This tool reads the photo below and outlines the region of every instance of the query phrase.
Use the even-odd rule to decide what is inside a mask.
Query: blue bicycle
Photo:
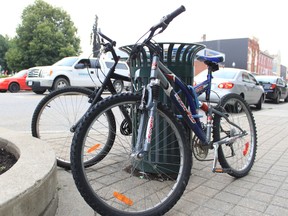
[[[206,160],[211,150],[213,157],[212,172],[221,173],[226,173],[237,178],[247,175],[252,168],[256,154],[257,140],[255,120],[249,107],[240,95],[230,94],[223,97],[216,105],[209,102],[213,72],[218,70],[218,64],[224,60],[222,56],[210,57],[204,56],[197,58],[208,66],[207,80],[193,87],[186,84],[161,62],[164,50],[151,40],[157,33],[161,33],[176,16],[186,10],[183,6],[163,18],[160,23],[151,27],[149,36],[141,43],[136,44],[131,51],[131,58],[136,58],[146,49],[153,51],[153,55],[149,58],[151,70],[148,84],[144,85],[141,91],[114,95],[99,102],[87,113],[75,132],[71,148],[71,161],[73,177],[79,191],[88,204],[101,215],[162,215],[174,206],[183,193],[191,175],[192,159],[192,151],[197,160]],[[98,154],[104,154],[103,159],[86,168],[83,163]],[[112,132],[114,135],[114,145],[105,153],[101,150]],[[107,111],[112,111],[115,116],[115,127],[111,131],[111,125],[105,120]],[[206,102],[200,102],[197,96],[206,93]],[[119,107],[127,109],[127,115],[124,116]],[[162,102],[163,94],[167,97],[167,104]]]

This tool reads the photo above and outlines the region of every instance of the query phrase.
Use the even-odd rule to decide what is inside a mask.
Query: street
[[[15,130],[24,133],[31,133],[31,126],[30,126],[33,113],[35,108],[39,102],[44,96],[48,94],[48,90],[44,95],[38,95],[30,91],[24,91],[19,93],[0,93],[0,110],[1,116],[0,127],[6,127],[4,128]],[[282,102],[278,105],[269,102],[263,104],[263,109],[260,111],[258,111],[252,108],[253,112],[261,112],[270,109],[275,109],[278,107],[285,106],[285,103]]]
[[[256,123],[258,138],[258,148],[256,157],[256,161],[249,175],[243,178],[237,180],[226,174],[216,174],[211,172],[212,162],[199,162],[194,160],[190,181],[183,196],[179,201],[166,215],[171,216],[177,215],[181,216],[188,215],[288,215],[288,110],[288,104],[281,101],[280,104],[264,103],[262,110],[258,111],[252,108]],[[30,126],[33,112],[35,108],[44,95],[37,95],[32,92],[22,92],[18,93],[0,93],[0,110],[1,116],[0,127],[23,133],[31,134]],[[57,216],[89,216],[98,215],[87,205],[78,192],[75,186],[71,173],[58,167],[59,208],[58,206]]]

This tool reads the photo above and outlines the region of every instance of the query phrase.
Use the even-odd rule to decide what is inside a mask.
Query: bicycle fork
[[[152,135],[153,132],[155,115],[158,101],[157,102],[158,95],[156,89],[156,96],[155,93],[155,89],[160,87],[156,83],[154,86],[153,81],[147,86],[148,98],[148,100],[146,104],[145,97],[147,93],[144,87],[143,89],[141,103],[139,108],[141,111],[138,130],[137,131],[137,139],[134,151],[132,155],[135,158],[139,160],[143,159],[144,155],[150,151]]]

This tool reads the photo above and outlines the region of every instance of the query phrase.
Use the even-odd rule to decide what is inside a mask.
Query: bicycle
[[[226,95],[215,105],[209,102],[211,87],[212,73],[220,68],[218,64],[224,60],[222,56],[201,56],[197,58],[208,66],[207,80],[193,87],[186,84],[160,61],[161,51],[156,42],[150,40],[158,33],[162,33],[172,20],[186,9],[182,6],[164,17],[160,22],[150,28],[148,37],[140,44],[136,43],[130,54],[130,58],[137,57],[142,52],[146,56],[144,49],[146,47],[154,53],[150,60],[151,71],[148,84],[144,85],[141,92],[125,93],[111,96],[99,102],[87,113],[74,134],[71,149],[71,165],[73,177],[78,190],[89,206],[102,215],[163,215],[173,207],[182,195],[190,178],[192,165],[192,148],[196,159],[205,160],[210,150],[214,153],[212,172],[219,173],[227,173],[234,177],[239,178],[247,175],[252,167],[256,156],[257,136],[255,121],[252,113],[247,103],[239,95],[233,94]],[[132,132],[126,135],[117,130],[127,117],[120,115],[114,115],[117,129],[113,146],[102,160],[95,163],[90,168],[85,168],[83,159],[94,157],[93,150],[99,139],[93,133],[99,129],[98,121],[104,123],[105,112],[109,111],[116,113],[120,106],[129,107],[132,121]],[[164,104],[158,99],[161,89],[169,99],[171,106]],[[103,123],[100,128],[108,134],[116,132],[110,130],[109,125]],[[206,102],[199,102],[198,96],[206,92]],[[186,106],[183,101],[183,96],[187,102]],[[218,168],[218,160],[221,166]],[[202,113],[198,113],[201,108]],[[205,120],[200,120],[205,116]]]
[[[112,94],[116,94],[117,92],[113,84],[111,79],[127,81],[130,81],[130,77],[126,77],[120,74],[114,73],[120,57],[117,55],[115,50],[116,42],[112,40],[100,32],[97,32],[102,40],[103,51],[104,53],[111,52],[114,62],[113,66],[111,67],[100,88],[95,88],[94,91],[90,89],[81,87],[67,87],[58,89],[53,91],[42,99],[38,104],[34,111],[32,118],[31,125],[32,136],[45,141],[50,145],[55,152],[58,166],[66,169],[70,169],[70,147],[75,129],[81,120],[83,115],[95,104],[102,99],[103,92],[107,90]],[[107,120],[111,124],[111,128],[114,124],[114,115],[110,112],[106,112]],[[110,137],[111,143],[107,143],[106,148],[112,145],[113,141],[113,137]],[[100,157],[95,157],[93,160],[97,161]],[[108,42],[104,43],[103,39],[104,39]]]

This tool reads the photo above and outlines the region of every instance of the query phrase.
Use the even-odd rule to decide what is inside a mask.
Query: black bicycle
[[[116,46],[116,42],[112,40],[100,32],[97,32],[102,40],[102,52],[106,53],[110,52],[113,57],[114,63],[104,80],[102,80],[102,86],[93,90],[81,87],[65,87],[53,91],[42,99],[37,106],[33,114],[31,126],[32,136],[45,141],[52,147],[56,155],[58,166],[66,169],[70,169],[70,147],[74,131],[85,113],[106,95],[106,91],[112,94],[116,94],[115,86],[113,84],[113,80],[117,80],[130,81],[130,77],[126,77],[122,75],[115,73],[115,68],[116,68],[120,58],[116,53],[114,47]],[[111,135],[108,140],[105,136],[106,143],[102,145],[103,144],[98,143],[98,153],[102,150],[108,151],[112,144],[115,137]],[[111,128],[115,127],[115,120],[113,112],[108,111],[106,114],[106,120],[109,124]],[[93,158],[93,162],[100,160],[104,155],[99,154]]]

